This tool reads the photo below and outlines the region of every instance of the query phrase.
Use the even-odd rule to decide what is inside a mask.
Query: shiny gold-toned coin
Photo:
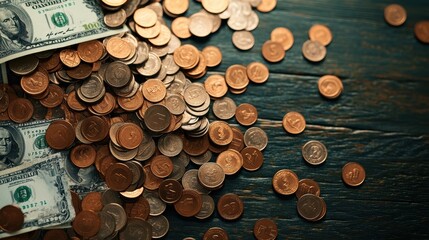
[[[181,46],[174,51],[173,57],[176,64],[181,67],[185,69],[190,69],[194,67],[198,64],[199,60],[199,53],[198,49],[194,46],[189,44],[186,44]]]
[[[287,169],[283,169],[276,172],[273,177],[272,182],[273,187],[276,192],[282,195],[289,195],[293,194],[297,191],[299,182],[298,176],[291,170]]]
[[[336,98],[341,94],[343,90],[343,86],[342,82],[337,76],[331,75],[325,75],[320,78],[318,82],[318,87],[320,94],[327,98],[332,99]]]
[[[142,91],[144,98],[151,102],[159,102],[165,98],[166,94],[166,88],[162,81],[161,81],[157,79],[148,79],[148,80],[144,82],[142,87]]]
[[[60,59],[63,64],[71,68],[76,67],[80,64],[81,60],[76,50],[70,49],[62,49],[60,53]]]
[[[305,117],[304,119],[303,115],[297,112],[289,112],[283,117],[282,124],[285,130],[289,133],[293,134],[297,134],[301,133],[305,130],[306,124]]]
[[[161,46],[165,45],[170,41],[171,37],[171,33],[170,29],[166,26],[162,24],[161,23],[160,33],[156,37],[148,39],[150,43],[151,43],[156,46]]]
[[[282,27],[278,27],[274,29],[273,29],[271,33],[271,41],[278,42],[282,44],[284,50],[286,51],[290,49],[293,45],[294,41],[294,37],[292,33],[288,28]]]
[[[127,2],[127,0],[102,0],[103,3],[109,6],[113,7],[117,7],[121,6]]]
[[[164,0],[163,3],[163,7],[170,13],[174,15],[180,15],[184,13],[188,10],[189,6],[189,0]]]
[[[210,76],[205,80],[204,85],[205,88],[208,94],[212,97],[216,98],[220,98],[224,96],[227,93],[228,89],[225,79],[222,75],[215,74]]]
[[[319,42],[323,45],[326,46],[330,44],[332,40],[332,34],[330,30],[327,26],[320,24],[316,24],[312,26],[309,31],[309,36],[310,40]]]
[[[246,70],[249,80],[255,83],[261,84],[267,81],[269,77],[269,70],[267,66],[262,63],[258,62],[253,62],[248,65]]]
[[[387,23],[391,25],[392,26],[399,26],[405,23],[406,19],[407,19],[407,15],[406,11],[403,6],[402,6],[398,4],[391,4],[387,6],[386,6],[384,10],[384,17]]]
[[[256,9],[261,12],[269,12],[273,10],[276,6],[277,2],[277,0],[262,0],[260,4],[258,5]]]
[[[282,44],[281,43],[269,40],[265,42],[262,47],[262,54],[263,56],[267,61],[275,63],[275,62],[279,62],[284,59],[285,55],[285,52]]]
[[[107,40],[106,49],[109,54],[113,57],[120,59],[123,59],[129,56],[132,52],[132,48],[130,44],[119,37],[112,37]]]
[[[204,9],[211,13],[216,14],[218,14],[224,11],[228,8],[229,2],[229,0],[202,0],[201,2]]]
[[[421,21],[417,23],[416,23],[414,28],[414,32],[417,39],[423,43],[428,44],[429,44],[429,21]]]
[[[141,37],[149,39],[157,37],[160,34],[161,30],[161,25],[162,25],[158,20],[153,27],[142,27],[138,25],[135,26],[135,29],[138,35],[142,36]]]
[[[188,38],[192,36],[189,29],[190,19],[186,17],[178,17],[173,20],[171,24],[171,29],[174,35],[178,37],[179,38],[184,39]]]
[[[203,47],[202,53],[205,57],[207,62],[207,66],[210,67],[214,67],[220,64],[222,60],[222,53],[220,49],[218,47],[214,46],[208,46],[204,48]]]
[[[133,18],[136,24],[137,24],[143,27],[152,27],[157,21],[158,20],[156,12],[149,8],[138,8],[134,13]]]

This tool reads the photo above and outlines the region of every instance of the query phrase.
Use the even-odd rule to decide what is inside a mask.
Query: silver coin
[[[158,141],[158,150],[164,155],[169,157],[173,157],[179,155],[183,148],[183,142],[181,138],[177,135],[172,133],[168,133],[160,137]]]
[[[159,57],[161,58],[162,57],[166,56],[168,53],[168,47],[166,46],[158,46],[150,45],[150,52],[154,53],[155,54]]]
[[[162,214],[166,209],[166,203],[159,198],[158,192],[149,191],[145,191],[143,194],[144,197],[148,200],[150,207],[150,216],[157,216]]]
[[[198,214],[197,214],[194,216],[198,219],[206,219],[210,217],[213,213],[215,209],[215,204],[213,199],[210,195],[204,194],[202,194],[202,207]]]
[[[196,169],[191,169],[187,171],[186,171],[182,178],[182,184],[184,189],[192,189],[202,194],[209,194],[210,192],[211,191],[207,189],[199,182],[198,177],[198,170]]]
[[[169,229],[169,223],[168,219],[164,216],[162,215],[158,215],[160,216],[156,216],[150,217],[147,221],[148,223],[152,225],[152,239],[156,239],[164,237],[167,233]]]
[[[165,56],[162,61],[162,64],[166,66],[167,69],[166,73],[169,75],[173,75],[177,73],[180,69],[180,68],[175,62],[173,58],[173,55],[169,54]]]
[[[178,163],[173,163],[173,169],[172,173],[168,176],[169,179],[180,180],[183,176],[185,172],[185,166],[181,165]]]
[[[247,25],[245,29],[245,30],[250,31],[254,31],[252,30],[256,29],[259,24],[259,18],[257,14],[253,11],[252,11],[250,15],[247,18]]]
[[[244,135],[244,142],[247,147],[253,146],[254,147],[261,151],[263,151],[266,147],[268,143],[268,137],[264,130],[258,127],[252,127],[248,129],[247,129]]]
[[[143,42],[139,41],[138,44],[136,51],[137,58],[136,59],[134,62],[134,64],[141,64],[147,60],[149,55],[149,48],[146,42]]]
[[[227,120],[231,118],[235,115],[236,107],[237,107],[233,99],[232,99],[228,97],[224,97],[220,99],[214,101],[213,108],[213,112],[216,117],[223,120]]]
[[[196,107],[200,106],[205,103],[205,102],[209,96],[205,90],[204,87],[198,84],[193,83],[186,87],[184,91],[184,98],[186,103],[191,106]]]
[[[161,61],[159,57],[155,54],[151,52],[149,52],[147,61],[137,66],[136,69],[138,72],[139,73],[144,76],[152,76],[156,74],[161,68]]]
[[[307,162],[312,165],[319,165],[323,163],[327,158],[327,154],[328,156],[327,150],[324,144],[319,141],[313,140],[311,140],[304,144],[302,148],[302,155],[306,162]]]
[[[112,215],[115,219],[115,231],[119,231],[120,230],[126,225],[127,221],[127,216],[125,211],[122,206],[116,203],[109,203],[103,207],[102,211]]]
[[[171,35],[170,41],[169,41],[167,45],[168,49],[168,54],[173,54],[176,49],[181,46],[181,40],[177,37],[175,35]]]
[[[220,187],[223,183],[225,179],[225,174],[223,168],[218,164],[214,162],[208,162],[201,165],[201,166],[198,170],[198,179],[201,184],[202,185],[208,189],[216,189]]]
[[[327,52],[326,47],[320,43],[321,42],[308,40],[303,44],[302,49],[302,53],[304,57],[308,60],[312,62],[319,62],[323,60],[326,56]]]
[[[190,160],[189,156],[183,151],[178,155],[176,156],[171,159],[174,162],[172,163],[176,163],[185,167],[189,165]]]
[[[248,50],[250,49],[254,46],[255,40],[252,33],[248,31],[235,31],[232,36],[232,41],[235,47],[241,50]]]
[[[165,99],[165,105],[171,113],[175,115],[179,115],[183,114],[186,108],[186,104],[182,96],[178,94],[168,94]]]
[[[30,73],[34,71],[37,67],[39,63],[39,59],[35,56],[33,55],[30,55],[22,57],[12,60],[8,62],[9,69],[13,72],[18,75],[25,75]]]
[[[111,235],[114,234],[116,228],[116,224],[115,217],[112,215],[106,212],[102,212],[104,211],[98,213],[100,220],[100,228],[96,236],[93,237],[93,239],[105,239]]]
[[[81,93],[84,98],[93,99],[100,95],[102,92],[104,88],[103,80],[101,78],[98,74],[91,74],[91,76],[85,80],[83,82],[80,88],[79,89]]]
[[[190,20],[189,25],[189,29],[191,33],[195,36],[200,37],[204,37],[208,36],[211,32],[213,28],[213,22],[211,18],[204,14],[198,13],[192,15],[189,19]]]
[[[209,162],[211,160],[212,156],[213,155],[211,151],[207,150],[204,154],[197,156],[190,156],[190,159],[194,164],[199,165],[203,165],[205,163]]]

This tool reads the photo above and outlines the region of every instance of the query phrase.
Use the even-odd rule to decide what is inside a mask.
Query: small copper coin
[[[318,81],[318,88],[321,95],[329,99],[334,99],[336,98],[342,93],[343,89],[343,85],[341,80],[337,77],[333,75],[323,75]]]
[[[272,11],[276,7],[277,3],[277,0],[261,0],[259,5],[258,5],[256,9],[261,12],[265,12],[264,13]]]
[[[145,179],[144,183],[144,187],[149,190],[157,190],[163,180],[163,179],[156,176],[155,176],[151,170],[150,164],[144,166]]]
[[[77,51],[72,49],[62,49],[60,53],[60,59],[63,64],[71,68],[76,67],[80,64],[81,60],[79,56]]]
[[[219,214],[223,219],[228,220],[234,220],[238,219],[242,215],[244,210],[244,206],[243,202],[239,196],[233,193],[227,193],[219,198],[217,205],[217,210]]]
[[[214,67],[220,64],[222,60],[222,53],[220,49],[218,47],[214,46],[208,46],[204,48],[203,47],[202,53],[204,56],[206,60],[206,65],[209,67]]]
[[[56,150],[63,150],[69,148],[73,143],[76,137],[75,136],[75,131],[73,125],[68,122],[69,121],[61,120],[56,120],[52,122],[51,123],[48,127],[45,134],[45,138],[48,145],[52,148]]]
[[[81,130],[83,137],[88,140],[92,142],[97,142],[102,140],[107,137],[109,130],[109,124],[104,118],[97,116],[91,116],[87,118],[86,118],[82,121]]]
[[[68,240],[69,238],[65,230],[61,229],[50,229],[52,230],[47,230],[44,235],[43,240]]]
[[[30,100],[29,100],[25,98],[17,98],[11,101],[10,102],[7,110],[9,116],[11,120],[17,123],[23,123],[29,121],[33,115],[34,109],[33,105]]]
[[[71,195],[72,202],[73,206],[74,209],[76,214],[77,214],[82,210],[81,205],[81,200],[79,196],[76,192],[72,191],[70,191]]]
[[[57,85],[53,84],[49,84],[47,91],[48,91],[48,95],[44,98],[40,100],[40,103],[44,106],[48,108],[54,108],[58,106],[63,102],[64,96],[64,90],[60,87]]]
[[[320,196],[320,189],[319,184],[315,181],[311,179],[301,179],[298,184],[298,189],[295,193],[295,194],[298,199],[304,195],[305,194],[309,194],[307,193],[313,194],[317,196]]]
[[[241,151],[244,147],[244,136],[242,132],[238,127],[232,126],[231,127],[233,131],[233,138],[232,142],[228,145],[228,148],[233,149],[239,151]]]
[[[194,67],[198,64],[199,60],[199,53],[198,49],[194,46],[189,44],[186,44],[181,46],[175,50],[173,55],[175,63],[179,66],[185,69],[190,69]]]
[[[233,132],[229,124],[223,121],[215,121],[210,124],[209,129],[209,134],[210,140],[214,143],[218,145],[223,146],[230,144],[233,139]]]
[[[330,30],[327,26],[320,24],[316,24],[312,26],[309,31],[309,36],[310,40],[319,42],[323,45],[326,46],[330,44],[332,40],[332,34]]]
[[[205,232],[203,236],[203,240],[228,240],[229,238],[227,233],[223,228],[217,227],[211,227]]]
[[[401,5],[397,4],[391,4],[387,6],[386,6],[384,10],[384,17],[387,23],[391,25],[392,26],[399,26],[405,23],[406,19],[407,19],[407,15],[406,11]]]
[[[154,175],[160,178],[165,178],[169,176],[172,172],[174,167],[172,162],[170,158],[166,156],[162,155],[156,155],[158,156],[153,157],[151,162],[150,167],[151,170]]]
[[[255,236],[257,240],[274,240],[277,238],[278,232],[277,224],[271,219],[267,218],[263,218],[256,221],[253,230],[254,236]]]
[[[219,154],[216,160],[216,163],[220,165],[224,171],[225,175],[232,175],[236,173],[240,170],[243,165],[243,156],[238,151],[231,149],[227,149]]]
[[[87,210],[95,212],[99,212],[103,209],[102,196],[101,192],[90,192],[83,198],[81,203],[82,207],[82,210]]]
[[[302,114],[301,114],[297,112],[288,112],[283,118],[282,123],[283,127],[288,133],[295,134],[299,134],[303,132],[306,126],[306,122],[305,119]]]
[[[88,167],[92,165],[95,161],[96,157],[96,148],[91,145],[83,144],[78,145],[74,146],[70,153],[70,159],[75,166],[82,168]]]
[[[205,134],[201,137],[192,137],[185,135],[183,135],[183,149],[185,153],[191,156],[198,156],[203,154],[208,150],[210,143],[208,134]]]
[[[93,63],[99,60],[103,55],[105,50],[103,45],[100,41],[96,40],[93,40],[84,42],[78,44],[77,49],[78,54],[80,58],[84,61],[88,63]]]
[[[172,179],[167,179],[160,183],[160,185],[158,191],[160,199],[167,203],[174,203],[178,201],[181,197],[183,189],[182,185],[176,180]]]
[[[137,148],[141,143],[143,140],[143,132],[141,128],[137,125],[133,123],[126,123],[119,128],[117,132],[117,140],[120,145],[124,148],[130,150]]]
[[[129,167],[125,164],[121,163],[115,163],[110,166],[107,170],[105,176],[105,180],[108,187],[115,191],[117,191],[121,192],[127,190],[130,185],[131,185],[133,178],[133,174]]]
[[[249,83],[249,81],[246,70],[246,67],[242,65],[238,64],[235,64],[228,67],[225,73],[225,78],[227,85],[233,89],[239,90],[243,89],[247,87]]]
[[[21,229],[24,223],[24,215],[22,211],[19,207],[11,205],[6,205],[0,209],[0,229],[4,230],[4,231],[9,233],[11,232],[15,232]]]
[[[174,203],[174,207],[177,213],[182,216],[185,217],[190,217],[194,216],[200,212],[202,205],[202,198],[200,194],[195,190],[189,189],[185,189],[182,191],[182,195],[179,201],[178,201]]]
[[[346,164],[345,164],[342,169],[342,178],[344,182],[345,183],[350,186],[355,187],[361,185],[364,181],[366,177],[366,173],[364,168],[363,167],[363,166],[358,163],[354,162],[350,162]]]
[[[243,157],[243,168],[249,171],[255,171],[257,170],[263,165],[264,159],[263,155],[261,151],[255,147],[246,147],[240,152]]]
[[[258,113],[256,107],[255,108],[252,104],[246,103],[241,103],[236,109],[235,117],[238,123],[239,123],[244,126],[250,126],[252,125],[257,121],[258,117]]]
[[[156,104],[151,106],[146,110],[144,117],[144,122],[147,128],[152,131],[155,132],[161,132],[167,129],[169,126],[171,122],[171,114],[168,109],[168,108],[162,105]]]
[[[97,213],[90,211],[84,210],[77,214],[75,218],[72,223],[72,226],[75,232],[81,236],[85,238],[89,238],[96,235],[97,234],[99,230],[101,225],[100,223],[100,219]]]
[[[92,64],[81,62],[77,67],[68,69],[67,68],[66,72],[68,76],[74,79],[82,80],[90,76],[92,72]]]
[[[289,29],[282,27],[278,27],[274,29],[273,29],[271,33],[271,39],[272,41],[281,43],[285,51],[289,50],[293,45],[294,41],[294,37],[292,33]]]
[[[247,75],[250,81],[260,84],[265,82],[268,80],[269,76],[269,70],[267,66],[262,63],[258,62],[253,62],[249,64],[248,65],[246,70],[247,74]]]
[[[40,67],[38,69],[29,74],[22,77],[20,83],[23,90],[27,93],[33,95],[35,95],[43,93],[48,87],[49,83],[49,79],[46,70],[41,70]]]
[[[298,187],[299,180],[297,175],[291,170],[287,169],[283,169],[278,171],[274,174],[272,181],[273,187],[276,192],[282,195],[289,195],[293,194],[297,191]]]
[[[284,59],[285,55],[285,52],[282,44],[281,43],[269,40],[265,42],[262,47],[262,54],[264,58],[265,59],[270,62],[274,63],[279,62]]]
[[[429,44],[429,21],[421,21],[417,23],[416,23],[414,28],[414,32],[417,39],[423,43],[428,44]]]

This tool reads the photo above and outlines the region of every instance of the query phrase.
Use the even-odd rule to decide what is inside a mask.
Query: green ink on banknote
[[[14,193],[14,198],[18,203],[22,203],[27,201],[31,198],[32,194],[32,192],[30,188],[26,186],[21,186],[17,188]]]

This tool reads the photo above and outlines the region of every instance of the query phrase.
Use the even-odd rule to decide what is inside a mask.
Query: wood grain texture
[[[267,217],[275,219],[279,229],[279,239],[429,239],[429,198],[427,183],[429,179],[429,68],[429,45],[421,44],[414,36],[413,30],[415,22],[429,18],[429,2],[419,1],[395,1],[407,8],[408,20],[403,26],[396,28],[386,24],[383,17],[383,10],[391,1],[350,0],[341,2],[328,0],[306,1],[288,0],[279,2],[274,12],[263,14],[259,13],[260,25],[253,33],[256,40],[255,46],[249,51],[236,50],[231,43],[232,31],[224,24],[219,32],[204,39],[193,38],[183,42],[195,44],[201,49],[208,45],[217,45],[224,54],[223,63],[207,74],[222,73],[232,64],[247,64],[253,61],[260,61],[268,64],[271,74],[268,82],[261,85],[251,84],[243,95],[229,94],[238,104],[248,102],[256,106],[259,113],[259,119],[256,125],[264,129],[269,137],[269,144],[264,152],[265,162],[262,168],[255,172],[240,171],[237,175],[228,177],[223,188],[211,194],[216,201],[223,194],[233,192],[241,196],[245,205],[245,212],[240,220],[231,222],[221,220],[216,213],[206,221],[179,217],[170,206],[166,212],[170,222],[170,231],[165,239],[180,239],[189,235],[199,240],[208,228],[218,226],[227,230],[231,239],[254,239],[252,229],[257,219]],[[271,183],[273,174],[283,168],[293,169],[300,178],[311,178],[319,182],[328,210],[326,217],[321,222],[313,223],[307,222],[297,215],[295,196],[283,197],[273,192]],[[308,30],[315,22],[329,26],[334,36],[333,42],[329,45],[327,58],[322,63],[314,64],[307,61],[301,55],[301,44],[308,39]],[[271,65],[263,59],[260,52],[262,44],[268,39],[272,29],[280,26],[287,27],[294,33],[295,43],[282,62]],[[327,146],[329,153],[327,161],[321,166],[316,167],[306,164],[301,155],[301,146],[312,139],[321,141]],[[317,81],[319,77],[326,74],[335,74],[343,80],[344,92],[338,100],[327,100],[318,94]],[[341,180],[341,167],[349,161],[359,162],[366,168],[367,178],[361,187],[354,188],[346,187]],[[304,115],[308,125],[304,133],[297,136],[288,135],[281,126],[281,120],[287,111],[298,111]],[[194,2],[186,15],[199,11],[200,5]],[[233,119],[230,124],[237,124]]]

